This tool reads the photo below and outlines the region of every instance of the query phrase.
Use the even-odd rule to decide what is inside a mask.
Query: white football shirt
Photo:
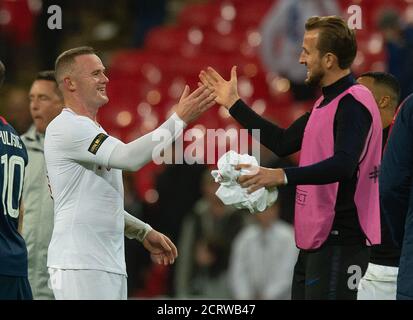
[[[106,134],[103,128],[87,117],[78,115],[68,108],[64,108],[60,115],[55,118],[46,129],[44,151],[52,195],[54,199],[54,227],[51,241],[48,250],[47,266],[52,268],[65,269],[86,269],[101,270],[126,275],[126,269],[124,251],[124,194],[121,170],[108,168],[108,164],[111,153],[120,141]]]

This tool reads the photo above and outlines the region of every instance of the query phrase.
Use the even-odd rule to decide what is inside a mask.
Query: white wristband
[[[152,230],[152,227],[148,224],[147,224],[135,217],[124,211],[125,227],[124,232],[126,237],[130,239],[136,239],[141,242],[143,242],[148,233]]]

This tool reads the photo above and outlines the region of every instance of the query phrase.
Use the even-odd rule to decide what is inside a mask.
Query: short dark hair
[[[337,57],[339,66],[342,69],[348,69],[352,65],[357,53],[357,43],[354,31],[350,29],[345,21],[341,18],[337,16],[327,16],[321,17],[319,16],[309,17],[305,25],[306,31],[320,29],[319,40],[318,38],[317,48],[322,56],[327,53],[332,53]]]
[[[71,49],[68,50],[59,55],[55,63],[55,72],[56,80],[58,83],[62,81],[61,76],[62,76],[62,72],[67,69],[73,64],[74,60],[77,56],[91,54],[96,54],[96,52],[92,47],[86,46],[81,46],[83,47],[78,47]]]
[[[44,80],[49,81],[56,82],[55,73],[53,70],[43,70],[45,71],[40,71],[36,76],[35,80]]]
[[[368,77],[373,78],[375,83],[381,85],[385,86],[393,92],[396,105],[399,103],[401,92],[400,85],[398,79],[393,75],[389,73],[385,72],[367,72],[362,74],[358,77]]]
[[[50,81],[54,83],[55,85],[55,90],[57,95],[62,99],[63,99],[63,97],[61,92],[59,89],[58,84],[56,80],[55,73],[53,70],[45,70],[37,73],[37,74],[34,81],[42,80],[46,81]]]
[[[1,87],[5,78],[5,67],[3,63],[2,62],[1,60],[0,62],[0,87]]]

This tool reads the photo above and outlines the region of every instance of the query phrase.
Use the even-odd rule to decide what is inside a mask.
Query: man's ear
[[[336,61],[337,63],[337,58],[334,54],[330,53],[328,53],[323,57],[325,65],[325,66],[327,69],[331,69]]]
[[[76,86],[74,82],[69,78],[71,77],[66,77],[63,79],[64,85],[69,91],[74,91],[76,88]]]
[[[390,96],[382,96],[380,100],[379,101],[378,106],[380,109],[384,109],[388,107],[390,103],[391,99]]]

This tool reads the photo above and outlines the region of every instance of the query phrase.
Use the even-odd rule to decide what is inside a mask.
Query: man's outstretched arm
[[[209,89],[203,86],[198,88],[189,95],[189,87],[186,86],[178,104],[174,108],[174,114],[159,127],[153,131],[127,144],[96,129],[96,126],[85,120],[79,121],[75,121],[74,117],[68,117],[66,124],[70,130],[48,130],[46,133],[46,140],[58,144],[61,151],[65,151],[70,159],[77,162],[95,164],[109,168],[113,168],[130,171],[135,171],[151,161],[153,155],[159,155],[162,151],[172,144],[175,139],[182,133],[187,124],[198,117],[215,103],[214,100],[215,96]]]
[[[309,118],[309,112],[298,119],[287,129],[281,128],[275,124],[263,118],[247,106],[240,98],[238,92],[236,67],[234,66],[231,71],[231,78],[227,81],[216,71],[210,67],[206,70],[202,70],[199,77],[203,84],[213,91],[216,96],[216,102],[228,109],[232,117],[251,132],[252,129],[260,129],[260,143],[272,151],[277,155],[281,157],[292,154],[300,150],[304,134],[305,127]]]
[[[186,125],[198,117],[214,104],[215,95],[207,88],[202,86],[197,89],[191,94],[189,94],[189,87],[186,86],[178,104],[175,108],[175,113],[157,129],[127,144],[119,143],[113,150],[109,159],[108,167],[131,171],[136,171],[153,159],[153,154],[160,154],[160,152],[170,146],[183,131]],[[160,142],[162,137],[165,138]]]

